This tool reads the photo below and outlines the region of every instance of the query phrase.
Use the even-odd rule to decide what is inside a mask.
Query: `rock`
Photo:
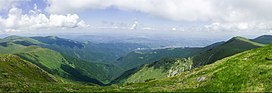
[[[207,78],[203,76],[202,77],[198,77],[197,80],[198,82],[202,82],[203,81]]]

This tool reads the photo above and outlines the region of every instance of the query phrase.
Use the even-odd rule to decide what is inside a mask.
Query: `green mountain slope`
[[[253,41],[264,44],[271,44],[272,42],[272,35],[265,35],[258,37],[254,39],[251,40]]]
[[[203,92],[272,92],[272,79],[271,81],[272,72],[271,74],[272,69],[271,64],[272,66],[272,45],[263,47],[243,52],[230,57],[225,58],[214,63],[209,65],[204,66],[188,71],[182,73],[174,77],[157,80],[148,81],[144,83],[133,83],[121,85],[115,85],[103,87],[95,86],[68,84],[55,83],[53,84],[38,84],[34,87],[29,87],[25,90],[34,91],[66,91],[89,92],[95,91],[97,92],[101,91],[112,92],[146,92]],[[36,87],[43,85],[48,85],[43,88]]]
[[[153,62],[158,61],[163,58],[186,58],[191,56],[203,50],[200,48],[168,48],[166,49],[162,49],[143,51],[135,51],[130,53],[125,56],[118,59],[116,64],[118,64],[118,65],[126,70],[128,70],[144,64],[152,63]]]
[[[96,78],[105,83],[109,83],[112,80],[118,77],[124,70],[118,66],[114,65],[116,64],[111,64],[121,55],[123,55],[129,51],[131,51],[130,48],[142,47],[144,46],[135,45],[137,46],[129,45],[123,45],[122,47],[122,43],[120,46],[103,44],[96,44],[88,42],[87,43],[83,43],[67,39],[60,38],[55,36],[49,36],[45,37],[31,37],[31,38],[39,41],[45,44],[39,44],[39,46],[57,51],[63,55],[64,57],[70,61],[74,61],[69,63],[71,63],[75,64],[76,68],[83,69],[81,68],[85,69],[79,71],[83,71],[86,75],[91,76],[95,75],[95,79]]]
[[[26,61],[15,55],[0,55],[0,73],[1,71],[0,78],[1,78],[0,80],[17,80],[18,82],[23,81],[40,81],[51,82],[55,82],[56,80],[53,76],[41,69],[37,66],[31,63]],[[1,84],[4,84],[2,81]]]
[[[194,56],[193,60],[194,62],[193,67],[196,67],[205,65],[210,64],[216,61],[224,58],[235,54],[238,53],[248,50],[256,48],[263,46],[265,45],[251,41],[250,40],[243,37],[235,37],[222,44],[215,46],[214,47],[209,49]]]
[[[146,59],[153,58],[155,59],[151,60],[143,60],[141,61],[135,60],[128,63],[131,63],[126,65],[132,65],[130,64],[136,65],[134,64],[138,62],[142,62],[144,63],[150,61],[149,64],[140,67],[134,68],[124,73],[120,77],[113,81],[113,82],[117,82],[118,81],[122,83],[143,82],[150,80],[153,80],[167,77],[171,77],[184,71],[189,70],[189,68],[194,67],[202,66],[205,65],[210,64],[216,61],[235,54],[238,53],[251,49],[263,46],[264,45],[249,40],[245,38],[241,37],[235,37],[226,42],[220,42],[207,46],[203,48],[195,48],[194,51],[182,51],[178,48],[171,51],[170,52],[165,49],[159,50],[154,50],[151,53],[148,52],[143,52],[141,56],[146,56]],[[138,55],[134,55],[130,57],[133,58],[140,56]],[[160,59],[164,57],[171,57],[167,59]],[[176,57],[181,57],[178,59],[172,59]],[[156,68],[156,66],[160,66],[160,68]],[[178,68],[176,69],[169,69],[171,68]],[[157,51],[160,53],[156,54]],[[154,51],[156,51],[155,53],[152,53]],[[192,62],[194,63],[192,67],[192,63]],[[192,57],[193,58],[188,58],[188,57]],[[148,54],[144,53],[149,53],[149,56]],[[157,59],[158,61],[154,60]],[[134,63],[131,62],[136,62]],[[156,65],[154,66],[151,65]],[[173,75],[170,74],[175,74]]]
[[[1,40],[0,42],[6,45],[0,45],[0,54],[13,54],[18,56],[24,59],[29,61],[50,73],[61,77],[78,81],[88,82],[95,83],[100,85],[104,85],[104,84],[100,82],[108,83],[111,78],[111,77],[108,76],[108,73],[113,70],[111,69],[117,69],[112,66],[111,66],[104,64],[93,63],[87,62],[80,60],[67,56],[64,57],[63,55],[55,51],[37,46],[35,43],[40,44],[44,44],[41,42],[37,41],[30,38],[14,36],[12,36]],[[23,42],[29,42],[27,43],[31,45],[20,44],[22,43],[17,43],[18,41]],[[73,59],[75,60],[70,60]]]
[[[61,38],[54,36],[49,36],[45,37],[31,37],[31,38],[39,41],[44,43],[46,43],[39,46],[43,47],[48,48],[59,52],[66,55],[76,58],[79,58],[88,62],[103,63],[109,64],[114,63],[116,59],[130,52],[135,49],[140,48],[146,48],[145,46],[136,44],[124,43],[105,43],[107,44],[99,43],[95,43],[87,42],[83,43],[67,39]]]
[[[145,82],[153,80],[160,79],[168,77],[172,77],[179,74],[180,73],[191,69],[192,61],[193,60],[189,58],[187,59],[183,58],[175,59],[167,58],[163,58],[165,59],[162,59],[153,63],[147,64],[142,66],[137,72],[133,73],[132,73],[121,81],[119,82],[126,83],[134,83]]]
[[[43,82],[57,82],[57,79],[45,71],[41,69],[37,66],[20,58],[20,57],[13,55],[0,55],[0,92],[3,91],[8,90],[11,88],[16,87],[13,85],[18,84],[22,84],[17,87],[24,87],[23,85],[24,83],[29,82],[36,82],[34,83]]]
[[[272,91],[272,77],[271,79],[272,73],[272,45],[244,52],[235,55],[230,57],[225,58],[216,62],[212,64],[197,68],[190,71],[187,71],[175,77],[152,81],[144,83],[132,84],[123,86],[119,91],[184,91],[195,91],[217,92],[221,91],[228,92],[226,91],[233,92],[267,92]]]

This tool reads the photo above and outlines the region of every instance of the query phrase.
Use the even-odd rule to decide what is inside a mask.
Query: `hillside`
[[[127,76],[121,78],[124,78],[122,79],[118,78],[122,81],[119,81],[119,83],[133,83],[146,82],[148,81],[160,79],[168,77],[172,77],[177,75],[180,73],[191,69],[192,63],[192,59],[190,58],[187,59],[185,58],[174,59],[170,58],[163,58],[162,60],[156,61],[152,63],[141,66],[136,72],[128,74]]]
[[[272,45],[264,47],[243,52],[230,57],[225,58],[221,60],[215,62],[215,63],[184,72],[177,76],[171,78],[167,78],[159,80],[152,81],[144,83],[132,84],[125,85],[118,91],[184,91],[196,91],[194,92],[200,91],[205,92],[203,91],[210,92],[228,92],[267,92],[272,91],[272,82],[271,78],[272,72],[271,74],[272,68],[271,66],[272,62]]]
[[[235,54],[238,53],[248,50],[256,48],[263,46],[265,45],[258,43],[257,43],[243,37],[235,37],[219,45],[217,45],[209,49],[194,56],[193,57],[193,63],[194,61],[193,67],[196,67],[205,65],[210,64],[216,61],[224,58]]]
[[[17,91],[23,90],[34,91],[58,91],[94,92],[94,91],[99,92],[132,92],[130,91],[139,92],[199,92],[258,92],[272,92],[272,83],[271,76],[272,66],[271,68],[272,60],[272,45],[259,48],[243,52],[230,57],[225,58],[221,60],[217,61],[212,64],[196,68],[192,70],[186,71],[176,76],[169,78],[165,78],[158,80],[154,80],[148,81],[144,83],[132,83],[121,85],[114,85],[103,87],[77,84],[69,83],[71,84],[54,83],[50,83],[36,84],[36,86],[27,86],[27,89],[23,89],[19,88],[20,87],[11,90],[17,89]],[[43,88],[40,86],[44,86]]]
[[[254,39],[251,40],[253,41],[264,44],[271,44],[272,42],[272,35],[265,35],[258,37]]]
[[[26,61],[15,55],[0,55],[0,83],[0,92],[8,89],[14,87],[13,85],[17,84],[15,83],[36,82],[57,82],[57,79],[53,76],[45,71],[41,69],[37,66],[27,61]],[[22,87],[24,86],[19,86]]]
[[[168,48],[166,49],[161,49],[151,50],[135,51],[130,53],[125,56],[121,57],[118,59],[116,64],[117,64],[121,67],[127,70],[132,69],[138,66],[140,66],[146,64],[152,63],[161,59],[166,58],[186,58],[191,56],[203,50],[200,48]]]
[[[54,82],[56,82],[56,79],[51,75],[45,71],[41,69],[37,66],[27,61],[26,61],[15,55],[0,55],[0,65],[1,71],[0,78],[1,81],[6,80],[17,80],[18,82],[25,81],[30,81],[28,82],[35,81]],[[3,82],[0,84],[4,84]]]
[[[235,37],[225,42],[218,42],[202,48],[187,48],[187,52],[186,49],[177,48],[172,50],[168,49],[154,50],[150,52],[138,52],[138,55],[129,56],[132,58],[141,57],[142,57],[142,61],[139,61],[135,59],[131,61],[127,59],[128,63],[130,63],[130,65],[140,64],[139,62],[147,63],[146,65],[140,66],[129,70],[112,82],[127,83],[143,82],[153,80],[169,77],[175,76],[175,75],[187,70],[193,68],[210,64],[216,61],[224,58],[247,50],[252,49],[263,46],[264,45],[249,40],[245,38],[241,37]],[[174,75],[169,75],[171,74],[176,74]],[[172,69],[172,68],[176,68],[177,69]],[[145,55],[145,59],[143,59],[144,57]]]
[[[57,51],[65,55],[71,56],[72,57],[81,59],[88,62],[102,63],[111,64],[115,62],[115,60],[122,56],[123,56],[132,51],[139,48],[147,48],[147,47],[142,45],[129,43],[100,43],[84,42],[84,43],[68,39],[61,38],[54,36],[48,36],[46,37],[30,37],[33,39],[44,43],[45,44],[40,44],[39,46]]]
[[[13,54],[18,56],[38,66],[44,70],[54,75],[73,80],[78,81],[94,83],[96,84],[103,85],[107,83],[115,77],[110,76],[117,73],[110,72],[113,71],[122,72],[116,66],[108,65],[109,64],[92,63],[82,60],[68,56],[62,54],[55,51],[37,46],[39,44],[44,44],[44,43],[34,40],[30,38],[14,36],[10,36],[12,37],[8,37],[1,40],[2,45],[0,45],[0,54]],[[23,42],[28,42],[29,45],[25,45],[25,43],[17,43],[18,41]]]

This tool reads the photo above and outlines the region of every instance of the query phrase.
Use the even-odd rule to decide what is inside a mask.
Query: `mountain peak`
[[[271,44],[272,42],[272,35],[264,35],[259,37],[258,37],[254,39],[253,40],[253,41],[264,44]]]
[[[13,39],[24,38],[24,37],[13,35],[3,38],[5,39],[9,39],[9,40]]]
[[[234,39],[232,40],[249,40],[247,38],[240,36],[235,36],[237,37],[234,37],[230,40]]]
[[[44,38],[54,39],[55,40],[59,38],[60,37],[54,36],[47,36]]]

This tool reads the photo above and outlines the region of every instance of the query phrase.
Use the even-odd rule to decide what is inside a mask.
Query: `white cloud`
[[[172,28],[173,32],[174,31],[178,30],[176,28]]]
[[[135,21],[134,24],[133,23],[130,29],[132,30],[137,29],[138,23],[138,21]]]
[[[45,10],[51,13],[74,13],[80,11],[88,10],[93,9],[97,9],[116,8],[122,10],[127,10],[138,11],[152,15],[161,17],[172,20],[179,21],[194,21],[196,22],[201,21],[205,21],[215,23],[220,23],[220,26],[214,27],[219,29],[220,27],[223,29],[229,28],[246,30],[251,28],[253,28],[249,26],[259,26],[259,24],[264,24],[269,27],[271,22],[266,20],[272,20],[272,0],[76,0],[78,1],[70,0],[48,0],[48,6]]]
[[[133,10],[142,12],[174,20],[183,21],[213,20],[214,21],[220,20],[221,21],[235,21],[246,20],[256,18],[262,19],[263,18],[272,18],[272,13],[271,8],[272,0],[77,0],[76,2],[73,0],[48,0],[49,6],[45,9],[51,13],[68,13],[81,11],[89,9],[103,9],[113,7],[123,10]]]
[[[77,0],[76,2],[73,0],[64,0],[66,1],[60,0],[48,0],[49,6],[45,10],[51,13],[68,13],[81,11],[89,9],[103,9],[111,7],[115,7],[122,10],[133,10],[151,14],[152,15],[160,16],[163,17],[175,20],[198,20],[198,19],[202,20],[206,20],[207,17],[213,16],[213,8],[211,4],[210,0],[109,0]]]
[[[82,20],[80,20],[78,15],[76,14],[58,15],[54,14],[50,14],[50,16],[48,17],[44,14],[40,12],[40,10],[35,7],[34,10],[30,10],[28,14],[22,14],[22,9],[21,9],[14,7],[9,10],[9,12],[7,18],[4,18],[0,16],[0,26],[4,28],[5,31],[15,31],[26,30],[30,30],[44,28],[48,29],[55,28],[69,28],[82,27],[86,27],[90,26],[88,25]]]

